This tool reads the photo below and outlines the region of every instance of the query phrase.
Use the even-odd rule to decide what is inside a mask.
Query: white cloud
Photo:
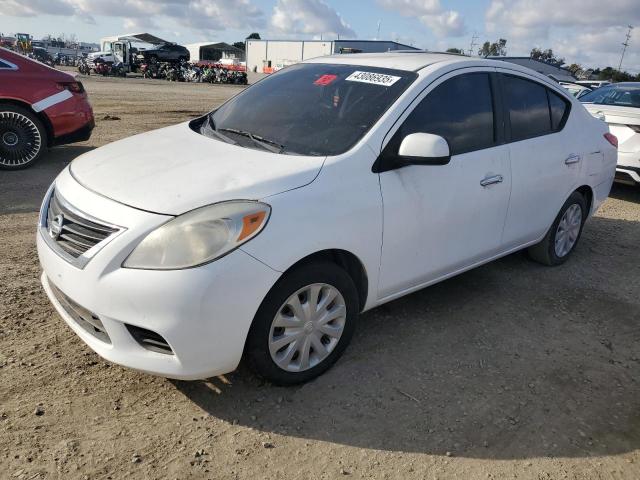
[[[426,25],[431,28],[437,37],[454,37],[463,35],[466,30],[463,19],[457,11],[446,11],[438,15],[424,16],[420,17],[420,20]]]
[[[599,0],[538,0],[534,2],[530,0],[493,0],[486,13],[487,28],[506,27],[513,29],[523,34],[532,30],[543,30],[555,27],[574,27],[581,26],[590,28],[617,25],[626,25],[630,22],[637,23],[640,19],[640,5],[637,0],[610,0],[606,3]]]
[[[54,15],[75,16],[88,23],[95,23],[94,16],[99,15],[123,18],[125,28],[137,28],[154,26],[161,20],[170,19],[180,25],[205,32],[223,30],[230,28],[265,27],[264,12],[254,5],[251,0],[30,0],[26,1],[16,0],[0,0],[0,15],[21,16],[33,16],[45,14]]]
[[[440,3],[440,0],[378,0],[379,5],[388,10],[394,11],[403,16],[417,18],[425,25],[431,29],[436,36],[441,37],[455,37],[464,35],[466,31],[465,23],[463,18],[458,11],[450,10],[444,10]]]
[[[600,0],[538,0],[534,2],[530,0],[492,0],[485,14],[486,30],[495,37],[508,38],[508,54],[528,54],[533,47],[552,48],[555,53],[570,63],[576,62],[590,66],[613,66],[617,68],[628,23],[640,26],[640,3],[636,0],[610,0],[604,3]],[[636,30],[631,40],[632,47],[627,50],[622,68],[635,73],[640,70],[640,32]]]
[[[404,16],[411,16],[411,17],[427,15],[433,15],[441,13],[443,9],[442,8],[439,0],[378,0],[378,4],[387,9],[395,11]]]
[[[274,7],[271,19],[271,26],[274,31],[281,34],[303,34],[327,37],[343,37],[356,38],[356,33],[345,21],[339,13],[322,0],[278,0]]]

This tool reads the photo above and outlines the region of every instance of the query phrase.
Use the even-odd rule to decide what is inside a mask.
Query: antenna
[[[472,56],[474,51],[477,44],[477,41],[479,38],[476,31],[473,35],[471,41],[469,51],[468,49],[469,56]]]
[[[628,30],[626,35],[625,42],[622,43],[623,47],[623,49],[618,69],[618,73],[619,71],[620,73],[623,60],[626,50],[630,44],[629,42],[631,38],[631,33],[634,27],[632,25],[628,25]]]
[[[377,25],[377,27],[376,40],[380,40],[379,39],[381,24],[381,20],[378,20]]]

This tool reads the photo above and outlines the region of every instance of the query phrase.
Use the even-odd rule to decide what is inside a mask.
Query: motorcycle
[[[191,66],[184,67],[184,80],[188,82],[202,82],[202,71],[199,67],[194,65],[189,65]]]
[[[81,58],[78,63],[78,72],[83,75],[90,75],[91,73],[91,69],[86,59],[82,58]]]
[[[206,66],[202,68],[201,77],[201,82],[209,83],[213,83],[214,77],[215,79],[215,74],[212,67]]]
[[[228,82],[233,84],[242,85],[247,85],[248,81],[246,72],[234,71],[230,71],[229,74]]]

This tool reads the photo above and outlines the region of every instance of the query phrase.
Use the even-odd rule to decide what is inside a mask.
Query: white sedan
[[[610,130],[618,139],[618,165],[616,179],[622,183],[640,185],[640,82],[624,82],[602,87],[580,98],[580,100],[591,114],[609,124]]]
[[[533,259],[548,265],[562,265],[576,247],[585,221],[597,210],[610,191],[616,166],[615,137],[558,84],[526,68],[498,61],[420,52],[324,56],[291,66],[255,84],[210,113],[193,121],[132,137],[82,155],[60,174],[47,194],[42,207],[37,240],[44,288],[62,318],[90,347],[107,360],[142,371],[180,379],[204,378],[233,371],[243,356],[258,374],[280,385],[306,381],[326,371],[344,351],[352,337],[359,313],[526,247]]]

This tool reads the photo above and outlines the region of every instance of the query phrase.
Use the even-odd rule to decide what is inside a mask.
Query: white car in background
[[[640,185],[640,82],[625,82],[604,86],[580,98],[587,110],[595,117],[608,123],[610,130],[618,139],[618,164],[616,180],[625,183]]]
[[[359,313],[526,247],[534,259],[547,265],[563,264],[577,245],[584,224],[607,197],[613,180],[616,160],[615,138],[557,83],[529,69],[504,62],[425,52],[393,52],[320,57],[289,67],[258,82],[199,119],[125,139],[82,155],[59,174],[42,205],[37,242],[44,288],[60,315],[91,348],[108,360],[143,371],[175,378],[200,379],[233,371],[243,356],[258,374],[280,385],[308,381],[330,368],[351,340]]]
[[[560,84],[575,97],[579,98],[588,93],[592,91],[592,89],[585,86],[574,83],[566,82],[560,82]]]

